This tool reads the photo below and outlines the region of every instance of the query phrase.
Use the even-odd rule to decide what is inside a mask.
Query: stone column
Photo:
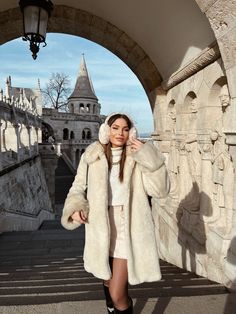
[[[202,157],[201,164],[202,162],[201,168],[202,173],[201,180],[200,203],[200,218],[205,222],[213,222],[217,221],[220,217],[220,211],[219,207],[215,207],[213,210],[213,204],[212,200],[213,196],[213,192],[212,169],[212,145],[210,141],[208,140],[200,140],[200,144],[199,146],[201,150]]]
[[[74,147],[72,150],[72,154],[71,155],[73,167],[76,169],[77,165],[76,164],[76,150]]]
[[[19,131],[20,125],[17,123],[13,124],[13,127],[14,125],[17,141],[17,161],[19,162],[21,160],[20,151],[20,136]]]
[[[226,132],[225,133],[227,137],[226,142],[229,146],[229,151],[232,157],[233,164],[234,170],[234,191],[236,191],[236,132],[232,132],[234,131],[230,132],[232,133]],[[233,227],[232,234],[236,235],[236,195],[234,192],[233,207]]]
[[[55,213],[55,169],[57,168],[58,160],[59,156],[56,154],[55,150],[51,150],[51,145],[47,145],[39,144],[39,150],[41,158],[42,166],[44,170],[45,176],[50,198],[51,199],[52,207]]]
[[[39,128],[37,127],[35,127],[36,137],[37,138],[36,151],[37,155],[39,152],[39,146],[38,148],[39,142],[39,136],[38,131],[39,133]]]
[[[29,156],[31,157],[32,156],[31,143],[31,126],[29,125],[25,128],[27,128],[28,135],[28,139],[29,151]]]

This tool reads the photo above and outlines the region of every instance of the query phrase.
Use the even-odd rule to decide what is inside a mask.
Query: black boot
[[[107,310],[109,314],[112,313],[116,313],[114,312],[114,308],[113,301],[112,300],[109,292],[109,288],[108,287],[104,285],[104,282],[103,284],[103,288],[105,296],[106,302]]]
[[[114,313],[117,314],[121,313],[126,314],[133,314],[133,302],[131,298],[129,296],[129,304],[130,304],[128,308],[124,310],[122,310],[122,311],[115,308]]]

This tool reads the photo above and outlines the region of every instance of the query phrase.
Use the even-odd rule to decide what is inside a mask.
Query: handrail
[[[62,157],[65,162],[72,172],[74,175],[76,172],[76,170],[72,163],[70,159],[65,152],[62,151],[61,154]]]
[[[36,155],[32,156],[31,157],[24,160],[20,161],[8,166],[8,167],[5,168],[0,170],[0,177],[18,168],[31,161],[34,161],[38,156],[39,158],[39,154],[37,153]]]

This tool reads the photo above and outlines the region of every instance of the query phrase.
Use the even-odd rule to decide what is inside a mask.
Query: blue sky
[[[58,72],[67,74],[71,81],[71,87],[74,87],[79,68],[82,53],[84,53],[88,70],[92,80],[96,94],[101,105],[101,113],[106,115],[115,111],[124,111],[132,116],[140,133],[153,131],[153,122],[152,115],[148,99],[140,82],[131,70],[117,57],[109,51],[101,46],[82,38],[74,36],[61,34],[47,34],[47,45],[45,48],[41,47],[36,61],[32,59],[28,44],[19,38],[5,44],[0,47],[1,68],[0,73],[0,88],[5,89],[5,85],[6,77],[11,75],[13,86],[33,88],[37,86],[37,80],[40,79],[41,87],[44,88],[45,84],[50,78],[52,73]]]

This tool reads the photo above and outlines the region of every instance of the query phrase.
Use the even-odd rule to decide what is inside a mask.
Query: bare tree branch
[[[70,93],[71,93],[70,82],[69,76],[63,73],[52,73],[52,75],[45,87],[42,91],[43,96],[44,100],[44,105],[45,107],[54,108],[58,110],[59,109],[62,111],[66,111],[68,110],[67,105],[66,103]]]

